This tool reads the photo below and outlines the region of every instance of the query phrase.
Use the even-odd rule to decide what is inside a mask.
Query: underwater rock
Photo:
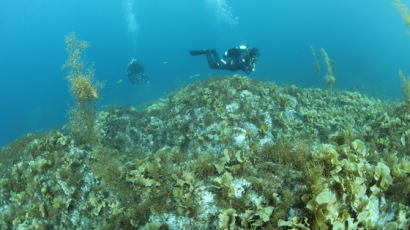
[[[2,148],[0,154],[0,229],[45,229],[49,228],[60,229],[271,229],[284,228],[307,229],[357,229],[407,229],[409,209],[408,202],[410,178],[409,147],[409,115],[403,105],[372,99],[358,93],[333,90],[332,94],[320,89],[304,89],[293,86],[280,86],[271,82],[262,82],[236,75],[229,77],[219,77],[191,84],[172,93],[166,98],[147,105],[141,111],[128,107],[112,107],[97,112],[94,127],[96,136],[92,142],[78,141],[73,133],[61,130],[53,131],[39,135],[29,135]]]

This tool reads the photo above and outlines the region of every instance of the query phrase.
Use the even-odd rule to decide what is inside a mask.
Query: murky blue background
[[[188,53],[189,49],[216,48],[220,53],[234,46],[245,44],[259,48],[261,55],[255,72],[251,74],[252,78],[275,81],[281,84],[294,84],[304,87],[325,87],[323,64],[321,76],[315,75],[309,45],[315,46],[320,63],[323,59],[318,48],[323,47],[336,62],[337,81],[335,87],[345,90],[358,90],[381,98],[398,99],[402,97],[397,71],[401,67],[405,73],[410,73],[410,39],[400,15],[394,7],[392,1],[376,0],[347,0],[343,1],[313,0],[276,1],[268,0],[59,0],[0,0],[0,146],[31,132],[61,127],[67,120],[66,110],[73,102],[65,76],[66,71],[60,70],[67,56],[64,47],[64,36],[75,30],[79,38],[92,43],[86,54],[87,61],[95,63],[96,78],[106,84],[101,94],[100,106],[124,104],[136,106],[157,99],[190,82],[218,75],[230,74],[230,72],[211,70],[207,67],[205,57],[191,57]],[[131,85],[126,78],[124,68],[132,57],[139,59],[145,66],[146,73],[151,79],[150,84],[141,86]],[[407,5],[410,1],[403,0]],[[122,83],[116,84],[122,78]]]

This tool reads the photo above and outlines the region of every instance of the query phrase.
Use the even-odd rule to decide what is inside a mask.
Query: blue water
[[[190,82],[218,75],[231,74],[225,71],[209,70],[204,57],[192,57],[187,53],[189,49],[215,48],[220,52],[241,44],[258,47],[262,55],[251,78],[276,81],[281,84],[294,84],[304,87],[324,87],[324,66],[320,77],[315,75],[309,45],[315,46],[320,63],[322,59],[319,48],[325,48],[330,57],[336,61],[337,88],[349,90],[358,89],[368,92],[376,92],[380,96],[391,99],[401,99],[401,83],[397,74],[399,67],[406,73],[410,73],[410,39],[400,15],[394,7],[392,1],[356,0],[335,1],[323,0],[305,0],[283,1],[261,0],[253,1],[243,0],[70,0],[0,0],[0,146],[28,133],[61,127],[67,120],[66,113],[73,99],[68,90],[68,83],[64,77],[66,72],[60,69],[67,56],[64,47],[64,36],[74,31],[80,39],[91,43],[86,56],[87,61],[95,63],[96,78],[106,84],[101,94],[100,106],[123,104],[137,106],[142,103],[152,101]],[[146,73],[151,79],[150,84],[141,86],[131,85],[126,78],[124,68],[133,56],[144,64]],[[200,77],[189,77],[198,73]],[[410,1],[402,0],[409,5]],[[122,83],[116,84],[122,78]]]

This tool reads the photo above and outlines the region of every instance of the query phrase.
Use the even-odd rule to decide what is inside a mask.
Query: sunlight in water
[[[227,0],[207,0],[208,5],[213,8],[214,8],[218,19],[228,24],[232,27],[238,24],[240,18],[235,16],[232,8],[227,2]]]
[[[134,34],[136,33],[138,29],[138,25],[134,12],[134,0],[126,0],[124,1],[124,5],[126,16],[126,20],[128,28],[129,31]]]

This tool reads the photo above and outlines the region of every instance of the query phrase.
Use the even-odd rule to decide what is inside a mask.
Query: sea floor
[[[407,229],[409,216],[410,168],[409,158],[410,146],[410,103],[382,101],[354,92],[341,91],[334,89],[306,89],[293,86],[281,86],[271,82],[263,82],[236,75],[214,78],[188,85],[153,103],[147,104],[140,110],[130,107],[112,107],[96,113],[92,130],[59,129],[39,134],[30,134],[2,148],[0,154],[0,229],[287,229]]]

